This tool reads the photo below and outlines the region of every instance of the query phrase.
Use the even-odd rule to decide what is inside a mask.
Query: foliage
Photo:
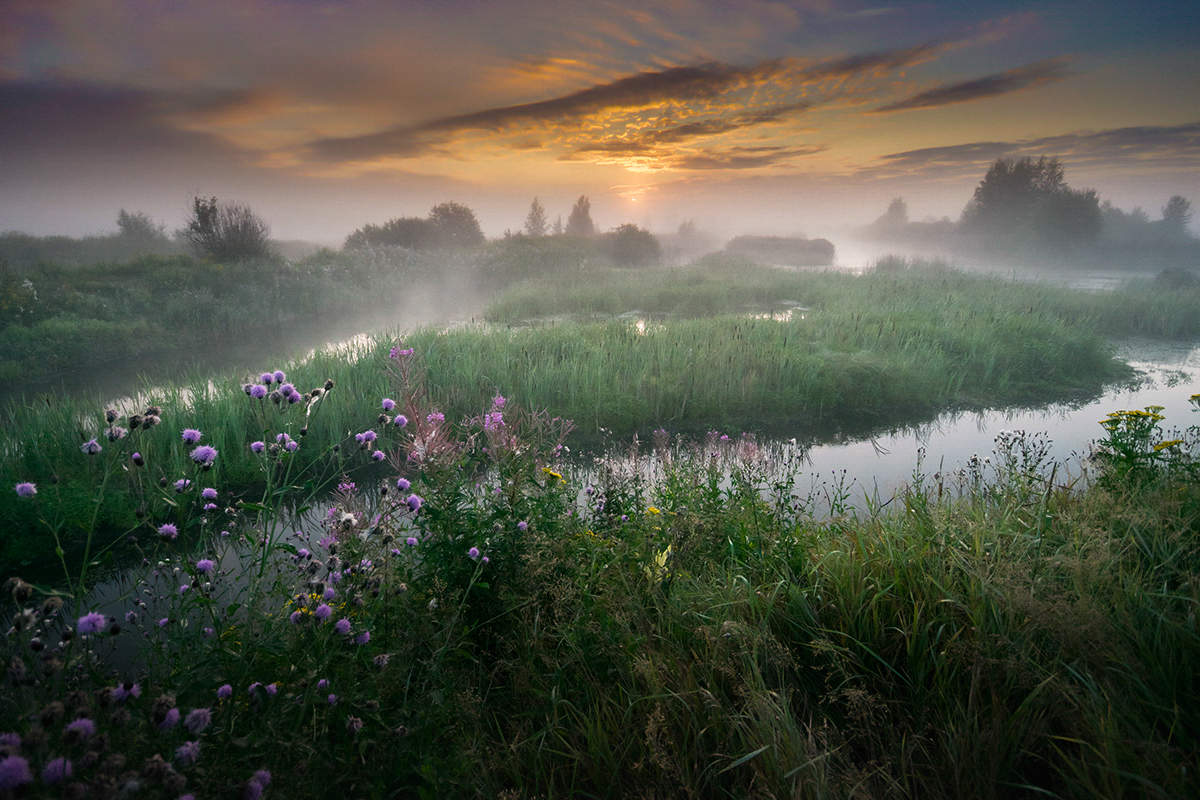
[[[368,224],[350,234],[345,241],[344,249],[352,250],[376,247],[402,247],[419,250],[430,249],[467,248],[480,246],[485,240],[473,211],[465,205],[452,202],[446,202],[434,205],[426,218],[402,217],[393,219],[381,225]]]
[[[193,198],[192,213],[181,232],[182,237],[197,255],[218,261],[234,261],[266,257],[270,255],[269,242],[269,230],[265,222],[247,206],[234,203],[218,203],[216,196],[205,199],[198,196]]]
[[[1173,195],[1162,210],[1162,223],[1169,236],[1178,237],[1183,237],[1187,235],[1187,228],[1192,218],[1191,203],[1180,195]]]
[[[482,245],[485,240],[474,212],[464,205],[452,202],[445,202],[434,206],[430,211],[428,218],[433,227],[435,243],[440,247],[466,248]]]
[[[524,223],[524,232],[527,236],[534,237],[541,237],[546,235],[548,227],[545,210],[537,197],[534,197]]]
[[[992,164],[963,212],[961,224],[965,232],[993,244],[1033,242],[1051,248],[1064,249],[1093,242],[1099,233],[1101,225],[1099,199],[1095,192],[1073,190],[1065,183],[1065,169],[1060,159],[1043,158],[999,159]]]
[[[623,224],[602,236],[602,249],[617,265],[644,266],[660,262],[662,249],[657,239],[649,232],[633,224]]]
[[[595,234],[595,227],[590,214],[590,202],[587,196],[580,196],[572,208],[567,220],[565,231],[568,236],[583,237],[588,237]]]

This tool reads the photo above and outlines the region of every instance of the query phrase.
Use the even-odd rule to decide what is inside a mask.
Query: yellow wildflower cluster
[[[560,485],[565,485],[566,481],[563,476],[563,475],[547,467],[543,467],[542,472],[548,476],[557,479]]]
[[[1105,419],[1100,421],[1101,425],[1110,430],[1114,430],[1124,424],[1132,423],[1144,420],[1155,422],[1163,420],[1165,417],[1157,412],[1163,410],[1163,406],[1151,405],[1142,410],[1120,410],[1109,413]]]
[[[647,513],[653,515],[657,515],[661,514],[661,510],[653,506],[649,506],[647,509]]]
[[[1160,452],[1165,449],[1182,444],[1182,440],[1177,439],[1175,440],[1168,440],[1155,444],[1153,448],[1155,452]]]

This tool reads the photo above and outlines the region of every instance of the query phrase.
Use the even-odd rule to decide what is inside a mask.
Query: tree
[[[196,196],[193,201],[193,211],[181,233],[184,240],[200,255],[216,260],[234,260],[267,256],[269,252],[269,229],[265,222],[247,206],[233,203],[218,203],[216,196],[206,199]]]
[[[1182,237],[1187,235],[1187,227],[1192,217],[1191,204],[1188,200],[1176,194],[1170,198],[1162,210],[1162,225],[1169,235]]]
[[[564,233],[564,227],[562,217],[561,215],[557,215],[552,230],[552,235],[559,236]]]
[[[471,247],[481,245],[486,241],[474,212],[466,206],[455,202],[446,202],[433,206],[427,218],[433,227],[436,246],[443,247]]]
[[[623,224],[603,236],[603,243],[606,253],[618,264],[634,266],[644,266],[658,261],[661,257],[661,246],[655,237],[649,232],[633,224]]]
[[[357,230],[348,236],[344,245],[345,249],[356,249],[368,247],[390,246],[403,247],[414,249],[426,249],[434,245],[436,234],[433,226],[429,220],[415,217],[403,217],[392,219],[380,226],[368,224]]]
[[[120,208],[117,219],[117,223],[120,237],[134,243],[143,244],[163,245],[168,242],[163,225],[157,224],[146,214],[142,212],[131,213]]]
[[[536,196],[532,202],[524,224],[524,232],[531,237],[541,237],[546,235],[547,225],[546,217],[544,208]]]
[[[577,236],[592,236],[595,232],[595,227],[590,215],[590,202],[586,196],[580,196],[570,212],[566,226],[566,234]]]
[[[1071,190],[1065,181],[1065,171],[1060,159],[1043,157],[1038,158],[1000,159],[993,163],[963,211],[962,228],[968,233],[993,242],[1032,242],[1056,248],[1062,248],[1093,241],[1101,229],[1101,213],[1096,192]]]

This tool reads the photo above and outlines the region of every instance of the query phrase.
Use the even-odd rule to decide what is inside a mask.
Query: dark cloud
[[[938,42],[929,42],[915,47],[887,50],[861,54],[819,63],[805,69],[803,75],[806,79],[815,80],[844,78],[877,71],[888,72],[928,61],[947,49],[949,45]]]
[[[874,109],[872,113],[885,113],[948,105],[1001,95],[1034,87],[1061,80],[1071,74],[1064,59],[1050,59],[964,82],[946,85],[926,91],[897,102]]]
[[[677,156],[670,161],[671,166],[678,169],[695,170],[725,170],[750,169],[775,165],[796,157],[812,155],[827,148],[815,145],[799,147],[766,146],[756,147],[738,147]]]

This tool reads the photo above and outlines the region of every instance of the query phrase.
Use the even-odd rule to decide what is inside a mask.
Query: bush
[[[651,233],[632,224],[623,224],[603,236],[602,246],[606,254],[618,265],[643,266],[658,262],[661,258],[661,248],[658,241]]]
[[[269,229],[265,222],[247,206],[229,203],[218,203],[216,196],[206,199],[196,196],[193,201],[193,212],[185,227],[181,232],[182,236],[197,254],[219,261],[265,257],[269,255]]]

